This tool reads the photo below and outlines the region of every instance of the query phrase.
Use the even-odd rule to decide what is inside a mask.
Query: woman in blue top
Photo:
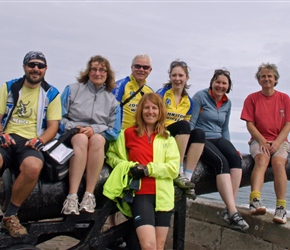
[[[229,127],[229,120],[231,109],[231,103],[226,94],[230,92],[232,85],[229,71],[222,69],[215,70],[215,71],[210,83],[209,89],[205,89],[197,92],[193,97],[193,110],[190,122],[192,129],[199,128],[203,130],[206,138],[203,152],[201,156],[201,160],[210,166],[214,168],[216,175],[217,188],[222,198],[226,205],[226,209],[222,213],[222,217],[226,222],[234,227],[243,231],[247,230],[249,227],[245,220],[241,217],[236,208],[235,201],[240,184],[242,175],[241,162],[240,156],[230,140]]]

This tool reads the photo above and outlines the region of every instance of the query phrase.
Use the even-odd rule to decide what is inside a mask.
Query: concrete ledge
[[[265,249],[274,250],[290,249],[290,226],[289,219],[287,225],[280,225],[272,222],[273,214],[266,213],[264,216],[251,216],[248,209],[243,207],[238,207],[239,211],[250,227],[245,233],[232,228],[222,220],[220,213],[223,209],[225,207],[223,203],[205,199],[198,198],[194,201],[188,201],[187,206],[187,213],[185,237],[185,249],[193,249],[197,250],[202,249],[227,250],[236,249],[234,250],[245,249],[250,250]],[[172,243],[172,228],[171,226],[166,245],[166,249],[171,249]]]

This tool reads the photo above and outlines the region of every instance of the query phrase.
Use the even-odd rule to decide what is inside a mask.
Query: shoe
[[[179,175],[175,180],[174,178],[174,182],[178,187],[183,188],[193,188],[195,187],[194,183],[193,183],[187,178],[185,176]]]
[[[231,224],[230,217],[229,213],[228,212],[227,208],[224,208],[224,210],[222,210],[221,215],[222,218],[226,223],[230,225]]]
[[[230,217],[230,224],[233,228],[238,229],[240,229],[242,231],[248,230],[249,226],[247,223],[241,216],[238,212],[235,213]]]
[[[266,212],[266,207],[262,205],[262,203],[260,199],[258,198],[254,198],[252,202],[250,204],[250,211],[251,215],[264,215]]]
[[[66,215],[79,215],[78,201],[78,197],[75,195],[68,195],[66,199],[63,204],[63,207],[61,213],[65,214]]]
[[[194,189],[192,188],[186,188],[188,189],[184,189],[185,196],[190,199],[195,200],[196,198],[196,194]]]
[[[273,217],[273,222],[280,224],[286,224],[287,220],[287,213],[284,207],[282,206],[278,207],[276,207],[275,212],[274,219]]]
[[[95,210],[94,209],[96,206],[95,196],[93,194],[86,192],[85,192],[82,202],[80,203],[80,207],[79,211],[91,213],[94,213]]]
[[[14,215],[7,217],[3,217],[1,224],[2,228],[6,229],[13,238],[17,238],[22,237],[28,234],[26,228],[21,225],[19,220],[17,216],[15,215]]]

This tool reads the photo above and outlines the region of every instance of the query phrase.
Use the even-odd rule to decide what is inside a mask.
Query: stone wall
[[[268,213],[263,216],[250,216],[247,208],[242,207],[238,207],[239,212],[248,223],[250,227],[245,233],[238,230],[233,229],[222,220],[220,213],[224,207],[224,203],[198,198],[194,201],[187,201],[187,214],[185,240],[185,250],[200,250],[204,249],[221,250],[275,250],[290,249],[290,224],[289,219],[287,225],[279,225],[272,222],[273,215]],[[172,227],[171,227],[166,244],[166,249],[172,249]]]

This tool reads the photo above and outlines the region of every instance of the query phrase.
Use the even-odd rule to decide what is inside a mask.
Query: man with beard
[[[41,151],[45,143],[54,138],[57,132],[59,120],[61,119],[61,105],[59,92],[56,88],[47,83],[44,78],[47,68],[45,56],[41,52],[31,51],[25,55],[23,62],[23,66],[25,74],[22,78],[14,79],[3,84],[0,91],[0,175],[7,167],[19,173],[12,187],[11,199],[8,206],[1,223],[3,228],[7,230],[11,236],[17,238],[27,235],[27,229],[21,225],[17,215],[19,208],[29,195],[34,188],[38,180],[39,175],[43,166],[44,159]]]

